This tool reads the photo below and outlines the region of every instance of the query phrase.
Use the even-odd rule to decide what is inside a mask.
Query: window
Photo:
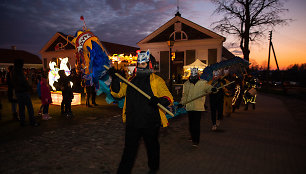
[[[174,32],[170,35],[169,40],[175,40],[173,41],[184,40],[188,40],[188,36],[187,35],[184,31],[179,31],[181,32]]]

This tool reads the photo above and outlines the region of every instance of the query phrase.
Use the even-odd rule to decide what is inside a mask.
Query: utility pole
[[[272,31],[270,31],[269,34],[269,51],[268,60],[267,75],[267,80],[269,83],[270,77],[270,63],[271,51],[271,47],[273,52],[273,53],[277,67],[277,68],[279,75],[277,75],[280,79],[282,82],[282,78],[281,76],[283,75],[279,74],[282,72],[280,72],[276,56],[274,48],[272,41]]]
[[[275,52],[274,47],[272,41],[272,31],[270,31],[269,36],[269,50],[268,61],[268,65],[267,69],[269,73],[270,67],[270,61],[271,47],[274,55],[274,56],[277,67],[278,72],[279,70],[279,68]]]

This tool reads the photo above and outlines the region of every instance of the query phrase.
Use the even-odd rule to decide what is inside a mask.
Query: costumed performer
[[[112,82],[111,86],[112,94],[116,93],[118,98],[125,96],[125,100],[122,117],[125,124],[126,122],[125,139],[125,145],[121,161],[117,172],[118,174],[125,173],[131,173],[135,160],[138,149],[140,139],[143,138],[147,151],[148,161],[148,165],[150,169],[150,172],[155,172],[159,169],[160,157],[159,132],[160,126],[166,127],[168,124],[165,114],[157,105],[159,103],[164,106],[167,106],[173,103],[173,98],[166,85],[163,79],[152,72],[152,64],[155,63],[155,59],[149,51],[138,53],[136,72],[130,81],[132,83],[152,97],[150,100],[130,86],[122,85],[119,88],[120,82],[119,80],[115,75],[113,67],[109,72],[112,78]]]
[[[220,126],[221,119],[223,119],[223,113],[224,95],[224,91],[221,87],[216,93],[211,93],[209,96],[211,97],[209,98],[210,104],[212,125],[212,131],[216,131],[218,126]],[[221,70],[214,70],[213,73],[213,79],[209,82],[212,86],[217,87],[217,88],[222,86],[226,83],[224,79],[222,79],[222,74]]]
[[[199,77],[198,68],[191,68],[191,74],[189,78],[183,85],[183,89],[182,98],[180,103],[186,103],[187,101],[197,97],[205,93],[209,94],[213,91],[217,91],[217,89],[215,88]],[[205,106],[204,108],[206,97],[204,96],[200,98],[186,104],[186,109],[188,113],[189,125],[189,130],[192,142],[192,146],[197,147],[198,147],[200,140],[200,125],[201,115],[204,110],[205,112]],[[182,104],[179,104],[180,108]]]

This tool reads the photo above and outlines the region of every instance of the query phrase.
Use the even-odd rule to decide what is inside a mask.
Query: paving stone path
[[[199,148],[193,148],[188,140],[187,117],[183,115],[170,120],[170,127],[160,130],[161,159],[160,174],[199,174],[203,173],[214,174],[306,174],[306,133],[282,101],[276,98],[264,95],[259,95],[255,111],[251,109],[247,111],[240,109],[229,117],[224,118],[219,129],[215,132],[210,131],[211,125],[209,112],[204,113],[201,122],[201,138]],[[104,174],[115,173],[121,158],[124,142],[124,126],[121,121],[119,108],[110,115],[100,118],[93,116],[88,116],[88,122],[43,132],[42,134],[6,142],[0,143],[0,173],[6,174],[13,173],[29,173],[38,174],[42,173],[85,174],[91,174],[100,173]],[[141,144],[133,171],[136,174],[144,174],[148,171],[146,154],[144,144]]]

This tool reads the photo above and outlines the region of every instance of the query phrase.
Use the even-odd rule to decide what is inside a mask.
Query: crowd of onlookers
[[[38,111],[38,115],[42,116],[42,120],[47,120],[53,118],[48,114],[49,106],[52,102],[51,93],[52,89],[49,84],[48,77],[49,69],[43,70],[44,69],[24,68],[22,60],[17,60],[14,62],[14,66],[10,66],[6,69],[0,69],[0,85],[7,86],[7,96],[10,103],[12,112],[13,120],[19,121],[21,126],[25,126],[25,108],[27,108],[28,113],[29,117],[30,125],[35,126],[39,125],[34,116],[34,111],[32,103],[31,96],[38,96],[41,101],[41,106]],[[95,88],[83,82],[82,78],[82,74],[74,69],[72,69],[69,76],[66,76],[64,70],[59,70],[59,74],[60,78],[55,84],[56,90],[62,92],[61,114],[66,116],[70,118],[73,116],[71,109],[71,103],[74,96],[72,92],[82,93],[86,93],[86,107],[92,107],[89,103],[89,99],[91,98],[91,103],[96,106],[95,97]],[[2,109],[2,104],[3,101],[0,104],[0,109]],[[72,86],[70,82],[74,83]],[[1,111],[0,113],[0,120],[1,118]],[[3,97],[2,100],[5,100]]]

